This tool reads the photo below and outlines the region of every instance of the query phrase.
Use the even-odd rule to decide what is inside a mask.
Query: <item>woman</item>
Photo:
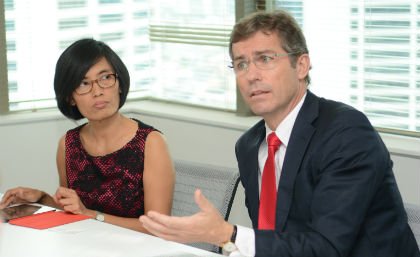
[[[130,78],[126,67],[116,53],[104,43],[93,39],[81,39],[70,46],[63,52],[57,62],[54,81],[54,86],[58,107],[65,116],[74,120],[86,118],[88,122],[69,131],[60,139],[57,152],[57,164],[60,186],[53,197],[37,189],[18,187],[7,191],[0,203],[0,208],[19,202],[38,202],[59,208],[72,213],[87,215],[98,220],[147,233],[138,220],[139,216],[150,210],[153,210],[170,214],[174,187],[174,170],[167,146],[161,133],[152,127],[137,120],[127,118],[118,111],[125,102],[129,90]]]

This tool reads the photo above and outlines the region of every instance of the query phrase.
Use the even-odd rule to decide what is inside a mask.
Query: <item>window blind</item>
[[[364,112],[375,127],[391,132],[403,133],[409,135],[420,136],[420,64],[419,44],[420,40],[420,0],[357,0],[335,1],[320,0],[316,1],[302,0],[294,0],[282,1],[276,0],[273,8],[282,8],[288,10],[295,16],[302,27],[306,36],[312,63],[312,69],[310,73],[312,80],[310,89],[321,96],[345,102]]]
[[[236,102],[236,91],[233,73],[227,67],[229,57],[227,48],[231,29],[235,21],[235,6],[234,1],[213,0],[209,1],[185,0],[177,1],[165,0],[154,1],[151,8],[150,27],[150,37],[152,48],[152,57],[155,62],[156,82],[159,86],[150,90],[151,96],[158,99],[175,101],[190,104],[234,110]]]
[[[150,0],[110,0],[98,1],[76,0],[48,0],[37,2],[26,0],[5,0],[5,24],[1,27],[6,36],[8,77],[8,84],[0,90],[10,98],[1,102],[7,106],[3,109],[12,111],[50,107],[55,106],[53,87],[54,68],[57,59],[64,49],[76,40],[85,37],[92,37],[106,42],[120,55],[129,70],[131,77],[131,85],[129,98],[147,97],[215,108],[234,110],[236,99],[234,76],[226,66],[229,60],[227,47],[230,31],[235,21],[235,1],[215,0],[182,0],[178,1]],[[48,41],[38,35],[48,34]]]

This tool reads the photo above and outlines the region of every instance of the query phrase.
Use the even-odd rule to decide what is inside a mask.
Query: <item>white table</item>
[[[0,257],[112,257],[144,257],[195,257],[199,256],[203,257],[222,256],[220,255],[182,244],[171,242],[152,236],[94,220],[89,219],[44,230],[40,230],[11,225],[7,223],[0,224]]]

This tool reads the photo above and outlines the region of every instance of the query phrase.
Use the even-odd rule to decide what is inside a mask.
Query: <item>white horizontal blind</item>
[[[156,86],[151,91],[153,97],[164,100],[170,100],[185,103],[234,110],[236,102],[236,93],[233,73],[227,67],[229,57],[227,48],[231,29],[235,21],[235,8],[234,1],[216,0],[182,0],[178,1],[166,0],[153,1],[151,11],[150,34],[153,49],[152,54],[156,69]]]
[[[176,43],[192,44],[205,45],[220,46],[224,47],[228,46],[229,37],[231,29],[231,26],[209,26],[205,27],[199,26],[192,26],[187,24],[183,25],[175,26],[168,24],[167,25],[161,24],[150,24],[150,37],[151,41],[161,42]]]
[[[234,110],[236,99],[234,77],[227,67],[228,59],[227,45],[229,34],[235,18],[235,1],[215,0],[189,0],[169,1],[147,0],[46,0],[42,1],[20,0],[4,0],[5,25],[8,66],[8,85],[5,89],[9,96],[9,110],[34,109],[55,106],[53,87],[54,68],[58,57],[64,49],[76,40],[85,37],[92,37],[106,42],[118,53],[128,68],[131,76],[131,87],[129,98],[148,97],[185,103]]]
[[[282,1],[276,0],[275,7],[289,10],[297,19],[301,25],[306,36],[313,67],[310,72],[312,79],[311,89],[319,95],[344,102],[354,106],[366,114],[375,127],[380,128],[402,130],[408,132],[420,132],[420,0],[344,0],[338,1],[320,0],[316,1],[304,0],[296,0]]]

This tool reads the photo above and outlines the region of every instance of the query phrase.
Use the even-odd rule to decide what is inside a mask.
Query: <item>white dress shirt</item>
[[[295,123],[298,114],[306,97],[306,92],[300,101],[295,107],[278,126],[275,131],[276,134],[282,143],[275,155],[276,188],[278,188],[279,181],[281,176],[281,172],[286,151],[293,127]],[[237,234],[235,244],[239,250],[233,252],[228,256],[232,257],[237,257],[242,256],[251,257],[255,256],[255,234],[253,229],[237,225]],[[258,179],[260,193],[261,191],[261,180],[264,167],[268,154],[267,136],[273,131],[265,123],[266,131],[266,135],[265,139],[261,144],[258,152],[259,174]]]

